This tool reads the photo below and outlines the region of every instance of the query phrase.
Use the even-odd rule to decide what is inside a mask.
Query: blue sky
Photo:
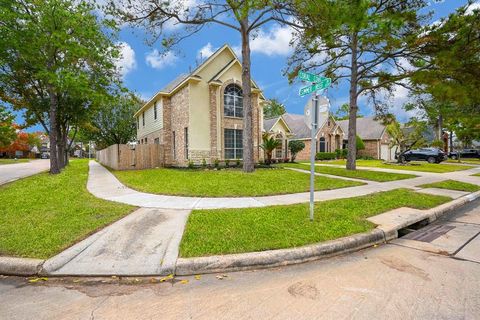
[[[203,58],[226,43],[238,50],[240,43],[240,36],[238,32],[219,25],[211,25],[200,32],[184,40],[175,51],[163,56],[159,54],[161,47],[159,42],[150,46],[146,44],[147,37],[142,30],[126,27],[121,30],[119,39],[122,43],[123,58],[118,65],[122,68],[124,83],[126,87],[138,93],[143,99],[148,99],[155,93],[181,73],[185,73],[196,66],[199,60],[199,52],[203,53]],[[282,74],[291,50],[288,44],[290,39],[290,32],[287,27],[282,27],[275,24],[264,25],[257,38],[251,42],[252,54],[252,77],[259,85],[267,98],[277,98],[286,105],[288,113],[302,113],[307,98],[298,97],[298,89],[303,85],[299,83],[289,85],[287,80]],[[446,16],[460,6],[465,4],[468,0],[446,0],[441,2],[432,1],[430,9],[434,10],[432,22]],[[348,102],[348,85],[346,81],[328,90],[327,95],[330,99],[333,113],[341,104]],[[401,107],[408,98],[406,90],[398,90],[392,103],[392,110],[402,122],[414,113],[406,113]],[[366,99],[360,99],[359,104],[361,113],[365,115],[373,114],[373,110]],[[17,122],[22,123],[22,118],[19,114]],[[29,130],[39,130],[39,126]]]

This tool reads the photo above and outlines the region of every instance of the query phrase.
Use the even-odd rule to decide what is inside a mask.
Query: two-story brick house
[[[207,163],[212,163],[216,160],[235,159],[242,159],[243,153],[243,100],[241,76],[242,72],[241,64],[233,51],[228,45],[224,45],[190,73],[181,75],[157,93],[135,113],[137,124],[137,141],[141,144],[156,143],[164,145],[165,165],[184,166],[190,161],[201,163],[204,158]],[[263,156],[260,147],[262,136],[263,112],[263,106],[265,99],[259,87],[252,80],[253,133],[254,143],[254,158],[256,162]]]

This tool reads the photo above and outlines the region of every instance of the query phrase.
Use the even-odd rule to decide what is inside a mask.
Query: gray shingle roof
[[[381,139],[383,132],[384,134],[385,126],[379,121],[375,120],[374,115],[369,117],[357,118],[357,135],[361,137],[362,140],[377,140]],[[348,134],[348,120],[342,120],[337,122],[345,133]]]
[[[190,76],[190,74],[183,73],[178,76],[164,87],[160,90],[163,92],[169,93],[174,89],[182,82]]]
[[[267,119],[264,119],[263,124],[263,128],[266,132],[270,131],[275,124],[278,120],[281,117],[280,116],[276,117]]]
[[[293,139],[302,139],[309,138],[311,135],[311,131],[307,126],[304,121],[304,116],[302,115],[286,113],[283,116],[283,118],[291,130],[294,135]]]

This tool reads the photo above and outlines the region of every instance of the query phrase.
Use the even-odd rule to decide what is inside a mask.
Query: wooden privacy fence
[[[164,158],[164,149],[163,145],[157,144],[140,144],[133,146],[122,144],[116,144],[96,152],[96,158],[101,164],[109,167],[115,170],[150,169],[149,168],[163,167],[165,163]]]

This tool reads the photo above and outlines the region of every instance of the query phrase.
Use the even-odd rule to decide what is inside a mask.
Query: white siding
[[[162,99],[159,99],[151,106],[144,111],[145,119],[145,126],[143,126],[143,122],[142,116],[143,118],[142,112],[138,117],[139,128],[137,128],[137,138],[140,139],[145,135],[152,133],[163,128],[163,106]],[[157,119],[154,118],[154,108],[155,104],[157,107]]]

